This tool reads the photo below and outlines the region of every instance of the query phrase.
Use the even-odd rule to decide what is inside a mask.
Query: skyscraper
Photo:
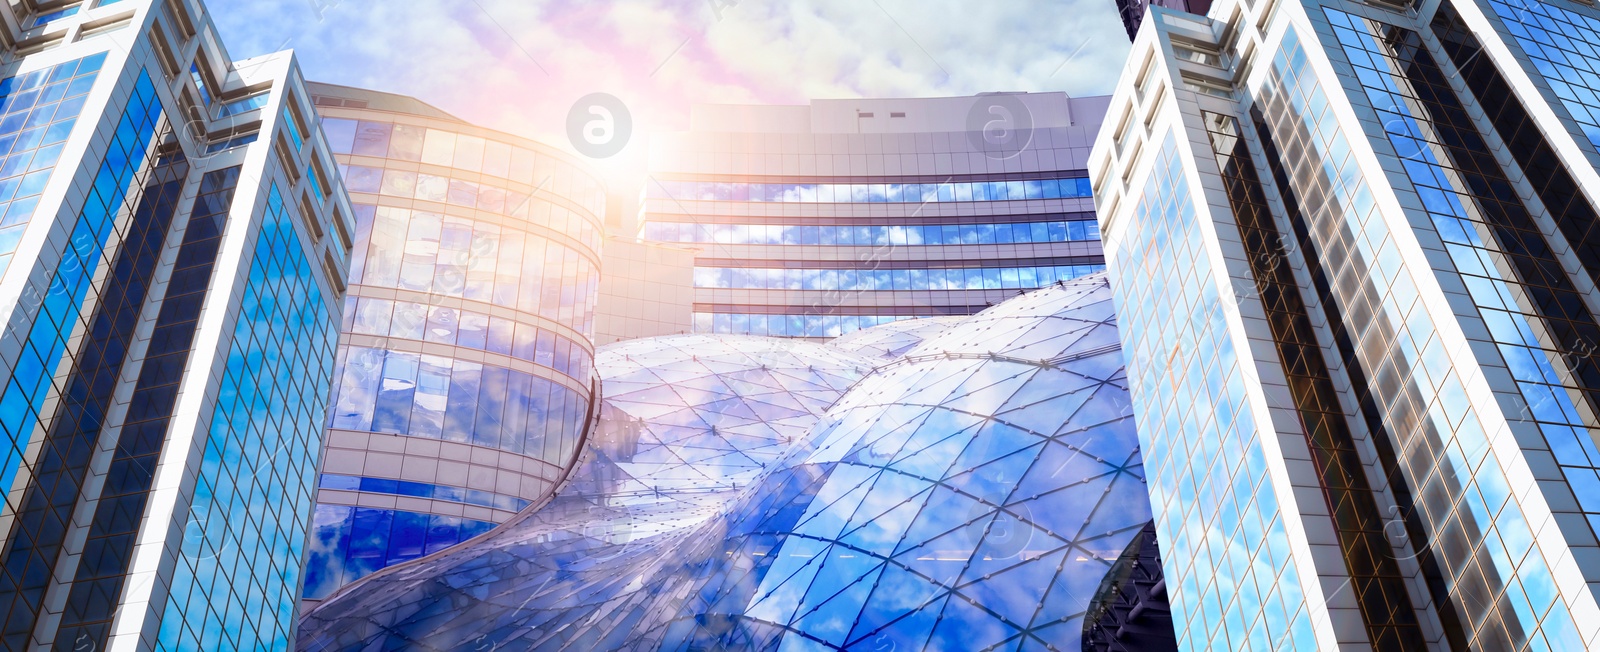
[[[413,98],[325,84],[308,84],[350,194],[356,227],[341,342],[305,590],[307,599],[321,599],[342,585],[390,564],[430,554],[486,531],[547,496],[576,460],[591,411],[594,316],[604,212],[604,187],[586,165],[545,145],[471,125]]]
[[[8,649],[266,650],[292,636],[303,556],[353,226],[352,215],[294,58],[285,52],[232,63],[204,11],[191,2],[128,0],[74,4],[7,3],[0,11],[8,57],[0,83],[0,190],[5,210],[0,226],[0,406],[0,488],[6,493],[0,524],[0,647]]]
[[[998,93],[970,97],[814,101],[808,106],[694,106],[690,131],[652,137],[642,235],[648,240],[694,244],[701,249],[695,260],[694,331],[823,338],[903,318],[973,314],[1025,291],[1103,269],[1086,168],[1088,147],[1103,117],[1106,97],[1070,98],[1061,93]]]
[[[1421,0],[1417,2],[1224,2],[1200,18],[1157,9],[1138,37],[1090,162],[1114,284],[1174,623],[1184,648],[1350,647],[1571,650],[1600,645],[1600,611],[1593,588],[1600,579],[1600,447],[1600,370],[1596,358],[1600,237],[1594,192],[1600,183],[1594,50],[1600,43],[1600,11],[1560,0]]]

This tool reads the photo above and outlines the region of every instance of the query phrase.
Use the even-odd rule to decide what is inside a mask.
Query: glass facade
[[[682,243],[696,251],[693,332],[816,338],[830,337],[900,318],[973,314],[1030,289],[1104,270],[1083,152],[1105,110],[1098,98],[1069,98],[1057,92],[871,101],[895,107],[864,111],[844,101],[815,100],[805,107],[696,106],[696,130],[654,138],[639,235],[654,243]],[[965,118],[999,106],[1004,104],[1015,136],[1026,134],[1024,151],[1010,155],[993,149]],[[802,125],[795,118],[802,113],[812,116]]]
[[[783,289],[852,292],[875,291],[998,289],[1012,290],[1037,288],[1057,282],[1104,271],[1104,265],[1058,265],[1035,267],[998,267],[887,269],[798,269],[697,267],[695,271],[695,286],[706,288]]]
[[[56,324],[77,323],[87,275],[80,265],[66,266],[66,273],[53,274],[45,291],[30,286],[30,300],[20,303],[27,309],[14,313],[7,334],[29,333],[29,356],[6,361],[12,366],[10,379],[0,397],[0,424],[7,442],[0,460],[0,486],[10,486],[15,478],[43,400],[46,385],[70,333],[60,333]],[[86,81],[51,84],[51,95],[63,95],[71,87],[78,97],[86,94],[104,60],[103,54],[6,80],[0,84],[21,89],[27,101],[7,95],[7,105],[18,110],[8,118],[13,126],[12,142],[6,164],[13,169],[10,184],[14,190],[6,210],[6,223],[12,227],[5,230],[0,246],[7,265],[36,207],[37,199],[28,199],[40,194],[54,167],[63,142],[76,120],[78,110],[62,111],[58,102],[38,108],[46,126],[35,125],[22,140],[21,126],[34,118],[31,107],[38,104],[46,81],[59,75]],[[97,264],[101,253],[96,232],[105,233],[104,226],[96,222],[87,226],[72,250],[84,263]],[[53,143],[41,153],[47,131]],[[23,173],[32,168],[36,159],[40,167],[30,175]],[[53,122],[55,113],[62,113],[62,120]],[[86,68],[81,77],[76,74],[79,67]],[[82,109],[81,98],[72,105]],[[22,181],[32,179],[24,191]]]
[[[510,642],[514,634],[540,631],[516,626],[516,620],[552,616],[564,623],[592,620],[589,608],[626,595],[648,596],[625,569],[670,574],[692,554],[674,547],[689,540],[685,536],[714,526],[719,514],[789,450],[872,364],[865,359],[818,345],[743,337],[676,336],[623,342],[603,348],[597,361],[604,382],[600,424],[589,440],[590,453],[551,503],[518,518],[479,543],[450,550],[424,564],[405,565],[374,577],[320,605],[301,626],[300,649],[350,649],[365,640],[429,640],[439,647],[482,644],[530,647]],[[583,593],[566,598],[575,608],[561,614],[546,590],[588,584]],[[435,581],[450,576],[480,577],[458,594]],[[603,649],[592,626],[586,634],[571,636],[571,647]],[[506,595],[509,603],[493,598],[464,605],[458,601],[472,595]],[[418,620],[417,616],[442,610],[443,624]],[[508,575],[500,570],[508,561],[523,570]]]
[[[1589,432],[1600,425],[1596,416],[1600,371],[1592,358],[1567,355],[1587,342],[1600,341],[1600,328],[1567,274],[1546,274],[1543,269],[1560,269],[1558,259],[1521,200],[1494,194],[1494,188],[1511,186],[1430,55],[1422,49],[1416,33],[1328,9],[1328,15],[1348,55],[1380,57],[1385,70],[1411,73],[1373,77],[1365,89],[1374,106],[1391,105],[1397,108],[1378,112],[1389,127],[1390,139],[1405,160],[1406,170],[1515,381],[1533,421],[1537,423],[1589,522],[1600,525],[1600,481],[1595,475],[1600,453]]]
[[[139,406],[125,417],[109,472],[120,480],[101,491],[82,555],[93,562],[79,565],[57,639],[58,644],[77,644],[80,637],[103,641],[115,604],[106,597],[120,594],[128,572],[127,539],[138,534],[137,520],[146,508],[154,475],[145,470],[156,468],[164,445],[164,435],[173,416],[182,370],[188,361],[199,311],[211,278],[214,256],[194,256],[196,250],[215,245],[224,224],[239,174],[238,166],[207,174],[184,232],[185,247],[190,255],[173,273],[151,338],[161,344],[148,349],[129,406]],[[160,176],[174,196],[185,180],[187,169],[180,151]],[[153,267],[166,224],[159,231],[151,230],[138,262]],[[172,211],[177,207],[158,203],[154,209]],[[176,195],[165,201],[176,205]]]
[[[306,527],[311,517],[323,419],[326,412],[339,323],[322,294],[277,184],[268,190],[264,216],[252,245],[247,280],[229,347],[171,587],[155,650],[274,649],[288,641],[297,609]],[[248,572],[271,582],[240,582],[240,560],[248,560]]]
[[[1013,223],[835,226],[767,224],[708,224],[653,222],[644,226],[644,237],[654,241],[738,244],[878,246],[893,245],[917,246],[926,245],[1016,244],[1099,240],[1098,223],[1090,220]]]
[[[469,539],[530,505],[544,501],[573,465],[593,411],[593,336],[604,206],[604,191],[591,171],[549,148],[467,125],[410,98],[313,83],[322,121],[354,208],[356,227],[336,381],[327,426],[329,457],[322,474],[303,598],[317,600],[374,571]]]
[[[1498,464],[1483,464],[1491,447],[1478,410],[1469,400],[1460,374],[1445,354],[1430,311],[1421,305],[1406,269],[1395,256],[1387,225],[1355,160],[1330,155],[1315,165],[1295,164],[1281,181],[1298,197],[1321,198],[1317,203],[1299,200],[1318,257],[1330,263],[1330,276],[1352,275],[1352,284],[1335,286],[1328,301],[1350,320],[1354,301],[1364,315],[1344,327],[1364,330],[1369,338],[1351,363],[1372,382],[1393,383],[1395,391],[1375,391],[1370,398],[1388,414],[1386,426],[1402,454],[1396,462],[1409,487],[1418,487],[1418,504],[1405,511],[1425,523],[1429,545],[1441,552],[1436,572],[1442,573],[1449,614],[1466,638],[1507,643],[1537,639],[1556,650],[1580,643],[1572,617],[1557,596],[1551,568],[1541,555],[1530,554],[1534,534],[1517,501],[1510,500],[1510,483]],[[1307,70],[1302,45],[1291,35],[1273,62],[1275,84],[1266,103],[1270,137],[1279,149],[1298,147],[1318,151],[1340,151],[1350,146],[1341,128],[1326,123],[1319,114],[1328,111],[1324,89]],[[1406,149],[1411,165],[1428,165],[1419,142]],[[1460,226],[1439,232],[1440,239],[1478,225],[1455,223],[1447,211],[1445,219]],[[1398,120],[1392,129],[1418,129],[1415,122]],[[1447,199],[1476,204],[1474,198],[1453,192]],[[1319,182],[1334,186],[1332,195],[1313,189]],[[1344,243],[1333,233],[1363,234]],[[1435,185],[1452,181],[1441,174]]]
[[[17,245],[38,204],[39,198],[92,87],[106,57],[102,53],[0,81],[0,142],[0,151],[7,153],[0,165],[0,229],[0,274],[8,267]]]
[[[438,552],[491,530],[495,523],[444,515],[399,510],[333,505],[318,505],[313,519],[306,578],[305,595],[322,595],[385,567]],[[334,476],[323,474],[322,488],[353,488]],[[383,491],[368,478],[352,489],[378,493],[396,493]],[[434,487],[445,491],[458,490],[452,487]],[[421,492],[409,492],[405,495],[417,495]]]
[[[1541,75],[1583,135],[1596,148],[1600,148],[1600,92],[1600,58],[1595,50],[1600,44],[1600,18],[1539,0],[1487,0],[1487,4],[1503,22],[1532,65]]]
[[[1130,114],[1131,128],[1099,139],[1091,166],[1119,298],[1166,577],[1180,649],[1258,649],[1291,643],[1297,648],[1565,650],[1592,647],[1600,640],[1596,530],[1597,395],[1595,266],[1600,265],[1600,217],[1581,182],[1595,174],[1594,60],[1600,11],[1560,0],[1426,0],[1398,13],[1340,0],[1278,6],[1229,1],[1204,18],[1155,12],[1152,63],[1141,71],[1131,64],[1111,110]],[[1199,390],[1227,390],[1236,381],[1265,412],[1253,416],[1266,452],[1242,468],[1270,470],[1265,486],[1291,488],[1276,511],[1239,501],[1206,515],[1218,484],[1237,476],[1208,469],[1235,455],[1210,451],[1229,442],[1200,426],[1216,408]],[[1309,622],[1282,635],[1257,636],[1261,611],[1247,590],[1287,592],[1288,576],[1263,582],[1248,547],[1225,540],[1227,530],[1273,517],[1292,523],[1286,538]],[[1187,360],[1223,349],[1251,374],[1189,373]],[[1193,89],[1201,69],[1220,81],[1209,91]],[[1193,195],[1189,205],[1158,210],[1174,193]],[[1173,213],[1195,237],[1165,231]],[[1205,58],[1162,48],[1168,44],[1214,53]],[[1193,36],[1215,27],[1215,44]],[[1248,34],[1234,46],[1229,29]]]
[[[394,195],[418,198],[441,197],[449,203],[458,203],[459,198],[474,197],[478,200],[462,205],[527,219],[530,210],[534,221],[543,224],[548,213],[562,214],[562,208],[576,208],[582,213],[605,214],[605,190],[594,176],[557,153],[529,144],[518,144],[512,136],[490,137],[439,126],[415,125],[372,114],[370,120],[329,116],[321,124],[334,151],[352,157],[371,157],[437,166],[442,174],[405,176],[390,169],[346,163],[346,183],[351,192],[390,194],[381,190],[356,190],[366,177],[376,173],[382,182],[378,189],[409,187],[430,195]],[[534,189],[552,193],[572,204],[567,206],[527,201]],[[339,92],[334,86],[318,85],[326,97]],[[581,227],[574,225],[561,233],[577,233]],[[434,195],[430,189],[437,183],[443,195]],[[458,176],[479,179],[483,182],[462,181]]]
[[[234,69],[205,14],[193,15],[191,5],[123,0],[37,10],[31,5],[14,7],[19,19],[41,46],[7,47],[7,79],[0,80],[0,282],[13,297],[0,310],[0,489],[7,499],[0,529],[0,649],[285,650],[292,636],[339,320],[340,282],[348,258],[350,208],[337,179],[302,183],[307,170],[332,169],[320,129],[304,129],[309,108],[291,53],[265,55]],[[195,105],[249,93],[262,97],[260,119],[218,128]],[[299,120],[300,149],[242,146],[287,137],[277,126]],[[149,23],[158,15],[189,30],[175,43]],[[241,146],[213,151],[207,134],[215,131]]]
[[[1086,198],[1091,196],[1089,179],[1080,177],[996,181],[924,183],[891,182],[881,183],[757,183],[710,181],[683,181],[663,180],[647,183],[647,198],[687,200],[807,203],[914,203],[992,201],[1034,199]]]
[[[539,228],[523,225],[527,230],[415,209],[381,207],[357,201],[356,207],[360,228],[351,276],[351,284],[407,290],[443,297],[466,299],[478,314],[493,312],[492,306],[514,309],[532,317],[526,321],[553,320],[567,327],[566,332],[578,334],[592,327],[594,291],[598,283],[598,266],[592,250],[557,236],[557,229],[575,226],[565,221]]]
[[[132,189],[145,187],[134,178],[155,164],[151,143],[163,114],[148,76],[141,74],[117,125],[113,140],[93,179],[95,190],[72,225],[70,248],[49,275],[49,289],[42,304],[13,312],[12,331],[22,330],[22,320],[33,319],[21,356],[0,399],[1,421],[11,436],[11,454],[0,469],[0,487],[12,488],[20,478],[27,483],[19,505],[12,506],[17,518],[1,563],[0,596],[7,614],[4,635],[8,646],[21,646],[33,629],[50,583],[82,485],[88,472],[88,446],[99,437],[98,426],[111,401],[105,391],[113,382],[129,337],[127,321],[132,315],[92,309],[84,315],[84,307],[128,302],[140,306],[150,270],[115,269],[135,287],[96,287],[92,280],[104,261],[116,253],[115,240],[146,235],[114,223]],[[52,426],[42,455],[23,463],[35,426]],[[91,320],[102,339],[75,352],[69,342]],[[51,393],[83,396],[52,415],[44,408]],[[73,377],[61,388],[52,378],[58,365],[65,365]],[[137,227],[164,233],[161,217],[150,215],[151,221]],[[69,77],[79,62],[58,65]],[[129,264],[129,256],[115,262]],[[120,326],[121,333],[106,332]]]
[[[1108,283],[1101,275],[1023,296],[973,317],[930,324],[920,344],[873,360],[845,351],[878,338],[862,333],[839,347],[738,336],[673,336],[608,345],[597,358],[606,396],[592,455],[554,502],[476,542],[361,582],[310,612],[300,635],[302,650],[346,650],[423,641],[438,649],[478,646],[528,649],[1076,649],[1091,596],[1148,519],[1143,472],[1127,398]],[[883,339],[902,339],[908,330],[898,323]]]
[[[1414,649],[1425,645],[1405,583],[1405,576],[1388,548],[1379,497],[1372,492],[1359,451],[1359,444],[1350,430],[1297,281],[1290,267],[1283,263],[1287,241],[1278,230],[1249,146],[1234,117],[1205,112],[1208,133],[1227,191],[1230,206],[1248,255],[1259,298],[1271,329],[1282,372],[1292,394],[1301,432],[1320,476],[1319,483],[1345,565],[1369,635],[1376,649]]]
[[[697,312],[692,315],[695,331],[703,333],[731,333],[781,337],[831,338],[898,321],[919,318],[914,316],[872,315],[822,315],[740,314]]]
[[[1229,333],[1214,272],[1196,216],[1195,198],[1170,132],[1162,137],[1151,172],[1132,215],[1138,226],[1114,244],[1109,260],[1119,295],[1122,340],[1127,359],[1134,362],[1129,378],[1150,482],[1149,492],[1169,584],[1168,594],[1180,649],[1271,649],[1285,644],[1295,649],[1317,649],[1302,584],[1302,560],[1293,557],[1277,490],[1269,479],[1262,437],[1272,435],[1251,406],[1240,356]]]
[[[557,381],[504,367],[441,356],[351,346],[345,350],[343,381],[331,427],[467,443],[545,460],[571,459],[589,409],[587,395]]]

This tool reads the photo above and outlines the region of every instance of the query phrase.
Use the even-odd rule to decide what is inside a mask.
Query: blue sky
[[[695,102],[801,103],[810,98],[959,95],[988,91],[1063,91],[1077,96],[1110,92],[1129,47],[1111,0],[1022,1],[1008,0],[620,0],[610,2],[575,0],[207,0],[232,56],[237,60],[287,47],[296,50],[308,78],[414,95],[472,122],[534,138],[558,132],[574,100],[596,90],[619,96],[633,112],[641,130],[686,128],[688,106]]]

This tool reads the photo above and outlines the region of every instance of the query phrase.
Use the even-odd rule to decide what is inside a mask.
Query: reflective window
[[[1445,78],[1427,51],[1411,50],[1421,44],[1415,34],[1325,8],[1348,54],[1382,66],[1381,75],[1363,75],[1365,93],[1377,111],[1424,205],[1521,392],[1531,416],[1539,425],[1590,521],[1600,525],[1600,452],[1588,432],[1600,426],[1594,415],[1600,404],[1587,396],[1600,388],[1586,385],[1584,377],[1600,379],[1600,366],[1587,356],[1570,353],[1600,340],[1600,330],[1566,273],[1550,274],[1545,270],[1561,270],[1560,262],[1521,201],[1513,196],[1496,196],[1488,189],[1511,184],[1470,121],[1458,124],[1454,118],[1466,114],[1451,88],[1427,83]],[[1397,40],[1408,47],[1401,55],[1378,41]],[[1417,69],[1422,80],[1389,72]]]
[[[217,110],[217,118],[220,119],[262,108],[267,104],[271,92],[262,92],[242,99],[229,102],[220,106]],[[298,138],[298,131],[293,131],[293,135]]]
[[[604,230],[592,220],[562,206],[548,202],[531,200],[531,195],[473,181],[468,181],[423,173],[389,170],[357,165],[343,165],[340,169],[348,191],[422,200],[471,208],[523,219],[572,237],[591,250],[599,250]]]
[[[591,406],[592,333],[598,292],[604,192],[593,173],[563,156],[464,133],[391,121],[388,112],[368,111],[364,120],[325,118],[322,124],[351,196],[356,227],[349,276],[354,287],[345,304],[344,326],[355,346],[343,347],[328,427],[456,442],[483,448],[473,458],[518,459],[523,471],[554,481],[572,464]],[[367,543],[329,544],[328,525],[319,525],[318,542],[338,548],[313,560],[306,595],[320,597],[369,571],[416,555],[395,556],[387,541],[414,553],[413,528],[373,529]],[[442,514],[478,510],[490,503],[506,512],[542,498],[555,483],[540,481],[493,495],[441,483],[426,489]],[[361,491],[418,496],[425,488],[365,477]],[[396,523],[425,515],[395,513]],[[362,517],[345,515],[338,523],[360,522]],[[430,356],[388,348],[425,349]]]
[[[1180,649],[1316,648],[1317,643],[1300,585],[1300,563],[1292,556],[1285,515],[1279,509],[1278,492],[1269,479],[1263,437],[1276,437],[1272,426],[1252,408],[1247,377],[1223,312],[1223,301],[1195,208],[1196,197],[1185,175],[1173,132],[1160,136],[1152,170],[1142,184],[1126,235],[1108,256],[1119,297],[1119,328],[1126,358],[1135,362],[1128,369],[1134,408],[1145,445],[1150,497],[1169,586],[1168,594]]]
[[[759,244],[778,245],[821,244],[851,246],[889,246],[1000,244],[1014,244],[1100,240],[1098,223],[1092,219],[1084,220],[1018,223],[945,225],[904,225],[827,226],[759,224],[704,224],[669,222],[651,222],[644,225],[644,237],[651,240],[671,242],[700,242],[726,244]]]
[[[204,438],[204,455],[194,473],[193,495],[187,514],[179,517],[185,525],[156,646],[160,649],[266,649],[286,639],[298,604],[307,530],[311,517],[339,325],[315,279],[321,267],[308,260],[296,235],[294,209],[285,205],[276,183],[270,184],[259,231],[251,244],[247,280],[219,384],[218,398]],[[219,584],[232,588],[219,593]]]
[[[1336,535],[1351,584],[1368,587],[1368,597],[1357,603],[1373,649],[1416,649],[1426,647],[1402,569],[1393,555],[1372,553],[1388,546],[1388,515],[1378,506],[1389,499],[1372,491],[1360,452],[1360,443],[1350,427],[1293,270],[1284,260],[1295,247],[1279,231],[1250,150],[1234,117],[1202,111],[1232,211],[1258,293],[1239,296],[1248,303],[1258,297],[1277,350],[1284,381],[1270,378],[1268,367],[1260,364],[1264,384],[1285,382],[1290,388],[1306,448],[1318,472],[1320,488],[1329,504],[1338,505],[1348,517],[1328,519]]]
[[[191,63],[190,69],[191,77],[199,93],[204,105],[208,108],[212,103],[212,97],[211,92],[205,82],[204,77],[199,68],[198,61]]]
[[[0,400],[0,469],[0,488],[13,486],[51,385],[52,377],[80,320],[87,293],[103,259],[102,239],[108,236],[136,171],[144,158],[162,109],[147,76],[141,75],[94,177],[96,186],[110,190],[90,196],[71,226],[72,232],[55,270],[41,270],[48,285],[43,288],[31,283],[25,287],[9,326],[10,332],[27,334]],[[8,113],[0,123],[0,131],[10,128],[12,132],[0,137],[0,145],[11,142],[13,153],[0,168],[0,172],[12,176],[0,185],[20,194],[27,179],[31,198],[12,200],[6,215],[16,212],[21,223],[30,216],[73,122],[69,119],[59,126],[50,122],[52,114],[66,109],[74,118],[83,101],[80,94],[73,107],[51,105],[28,111],[43,98],[66,94],[80,78],[85,93],[105,56],[101,54],[0,82],[0,90]],[[47,135],[57,134],[60,140],[49,146],[41,146]],[[7,254],[15,248],[16,239],[8,239]],[[45,167],[24,175],[36,163]],[[85,68],[83,77],[75,76],[79,68]],[[20,237],[22,224],[12,230]]]
[[[560,158],[520,147],[438,129],[376,121],[324,118],[323,127],[329,138],[329,145],[334,153],[413,161],[491,175],[541,189],[572,201],[596,216],[604,213],[604,189],[596,179]],[[506,211],[528,202],[528,195],[498,189],[499,196],[508,197]]]
[[[550,367],[585,384],[590,380],[590,371],[587,356],[562,354],[563,364],[557,365],[557,351],[583,351],[583,345],[559,334],[527,324],[470,310],[460,310],[444,306],[426,306],[418,303],[362,297],[349,297],[346,303],[355,305],[353,321],[347,326],[348,332],[368,335],[394,337],[454,345],[499,353]]]
[[[285,131],[289,136],[291,142],[297,151],[303,147],[304,141],[299,124],[294,118],[288,107],[285,107],[281,116]]]
[[[1092,197],[1089,178],[1076,177],[1021,181],[995,181],[981,182],[848,184],[844,183],[754,183],[653,180],[647,184],[647,198],[678,201],[695,200],[802,203],[918,203],[1077,198]]]
[[[1324,306],[1330,313],[1350,376],[1375,400],[1360,405],[1369,423],[1383,422],[1396,450],[1421,452],[1388,458],[1392,476],[1406,480],[1397,486],[1417,502],[1401,505],[1408,530],[1440,544],[1419,552],[1422,568],[1440,582],[1480,587],[1490,595],[1522,596],[1523,587],[1554,587],[1550,570],[1540,555],[1525,555],[1532,543],[1532,531],[1519,505],[1510,499],[1509,483],[1499,463],[1484,463],[1491,450],[1486,430],[1443,346],[1432,316],[1408,278],[1436,270],[1407,271],[1407,262],[1393,253],[1390,219],[1412,229],[1418,217],[1433,224],[1435,212],[1444,219],[1439,235],[1449,243],[1491,256],[1501,235],[1461,222],[1448,202],[1477,205],[1476,192],[1460,192],[1444,170],[1455,161],[1437,155],[1429,129],[1472,126],[1470,118],[1428,115],[1422,102],[1384,103],[1371,108],[1389,111],[1390,124],[1372,123],[1373,136],[1388,137],[1405,175],[1428,180],[1417,187],[1418,195],[1444,192],[1443,202],[1424,206],[1429,215],[1385,216],[1354,157],[1344,155],[1352,145],[1331,113],[1325,87],[1306,62],[1307,54],[1293,30],[1274,58],[1258,119],[1266,156],[1304,240]],[[1440,610],[1441,618],[1466,620],[1456,628],[1485,637],[1473,644],[1514,646],[1543,637],[1539,646],[1563,650],[1576,634],[1570,614],[1551,591],[1528,591],[1527,607],[1497,608],[1458,592],[1436,596],[1454,608]],[[1431,90],[1449,86],[1410,62],[1397,71],[1388,60],[1412,56],[1404,42],[1385,37],[1376,50],[1368,50],[1361,32],[1374,26],[1330,15],[1341,40],[1328,46],[1353,53],[1362,87],[1389,90],[1387,75],[1417,75],[1419,82],[1406,81],[1413,98],[1437,101],[1447,98]],[[1515,227],[1504,206],[1488,205],[1485,219]],[[1359,104],[1371,102],[1364,92],[1348,99]],[[1352,333],[1361,333],[1359,349],[1351,345]],[[1494,626],[1474,627],[1490,617]],[[1478,232],[1463,239],[1461,228]],[[1486,542],[1476,549],[1462,541]],[[1279,157],[1278,151],[1302,153]],[[1474,172],[1496,173],[1492,167]]]
[[[144,522],[128,515],[144,514],[155,477],[146,470],[157,468],[164,447],[204,299],[208,291],[218,246],[241,168],[234,167],[205,174],[183,233],[183,244],[161,301],[160,310],[123,423],[105,483],[94,504],[94,516],[81,551],[85,559],[98,559],[102,562],[78,565],[56,639],[59,646],[106,643],[105,632],[115,614],[115,603],[90,598],[96,595],[118,595],[123,590],[131,559],[132,545]],[[174,206],[186,179],[187,167],[180,156],[167,173]],[[136,312],[143,303],[130,305]]]
[[[1020,268],[938,268],[899,270],[849,270],[697,267],[694,271],[695,286],[703,288],[737,288],[787,290],[825,290],[858,291],[893,290],[901,291],[932,290],[1033,289],[1061,281],[1104,271],[1104,265],[1062,265]]]
[[[515,496],[459,487],[391,479],[330,474],[324,473],[319,476],[319,488],[376,493],[431,499],[475,505],[515,512],[527,507],[531,501]]]
[[[1600,55],[1600,18],[1536,0],[1489,0],[1488,4],[1499,17],[1564,107],[1579,124],[1585,136],[1596,148],[1600,148]]]
[[[60,19],[72,16],[77,14],[81,7],[79,6],[66,7],[67,8],[50,11],[36,15],[31,22],[30,27],[38,27]]]
[[[207,146],[206,153],[214,153],[246,145],[255,142],[259,136],[259,131],[228,139],[214,142]]]
[[[316,506],[306,566],[306,582],[304,594],[307,599],[323,599],[341,586],[387,566],[437,552],[488,531],[494,527],[493,523],[451,516],[325,504]]]
[[[0,152],[6,155],[0,162],[0,274],[7,268],[71,131],[82,109],[106,55],[102,53],[0,81]]]
[[[10,414],[6,426],[32,436],[10,441],[0,452],[25,447],[32,453],[23,460],[0,454],[5,484],[15,497],[7,500],[14,515],[0,565],[29,571],[0,573],[0,608],[9,612],[5,634],[9,646],[32,628],[45,605],[37,578],[67,574],[72,567],[61,564],[82,494],[100,489],[92,484],[91,450],[104,434],[104,417],[113,407],[112,387],[116,387],[159,261],[141,248],[165,239],[188,165],[180,153],[160,157],[150,145],[165,135],[156,133],[163,114],[148,76],[137,78],[93,182],[102,191],[89,195],[72,227],[72,239],[53,273],[40,273],[52,282],[42,310],[26,295],[14,314],[8,338],[24,331],[17,326],[29,316],[36,317],[10,384],[0,402],[12,406],[23,404],[39,415]],[[61,615],[63,628],[100,620],[87,631],[98,633],[110,617],[110,607],[78,602]],[[132,554],[128,539],[118,541],[90,540],[83,548],[116,558]],[[70,587],[86,593],[87,585],[118,586],[126,569],[107,562],[98,578]],[[110,468],[111,489],[136,488],[143,475],[125,466]],[[129,404],[129,419],[163,409],[149,400],[140,405]],[[62,396],[53,408],[44,402],[47,393]],[[85,565],[76,565],[76,580],[86,580]],[[74,631],[63,635],[69,640],[94,633]],[[25,423],[27,418],[38,418],[37,426]],[[37,388],[31,397],[21,390]]]
[[[386,433],[445,440],[495,448],[558,464],[572,458],[588,409],[587,396],[560,383],[503,367],[440,356],[362,347],[348,347],[336,380],[329,426],[333,428]],[[571,349],[554,351],[556,364],[571,365]]]
[[[357,219],[368,226],[359,230],[352,256],[351,283],[412,290],[497,305],[554,320],[585,334],[592,328],[600,272],[590,258],[559,241],[533,233],[464,218],[400,208],[374,207],[358,209]]]

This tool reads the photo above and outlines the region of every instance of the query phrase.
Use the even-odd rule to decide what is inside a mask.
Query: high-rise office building
[[[545,145],[468,124],[413,98],[312,82],[308,85],[349,191],[356,225],[343,327],[305,587],[305,597],[319,600],[350,581],[391,564],[429,554],[476,536],[548,496],[570,469],[579,452],[593,402],[593,335],[604,209],[604,186],[584,164]]]
[[[1223,0],[1203,18],[1157,9],[1139,35],[1090,162],[1117,297],[1174,625],[1184,649],[1584,649],[1599,646],[1600,518],[1600,363],[1597,359],[1600,257],[1596,50],[1600,45],[1600,10],[1564,0],[1272,1]]]
[[[80,2],[0,5],[0,40],[7,52],[0,74],[0,293],[0,492],[0,649],[271,650],[292,636],[306,539],[354,222],[295,60],[287,51],[232,63],[201,5],[189,0]]]
[[[818,100],[804,106],[695,105],[689,131],[652,137],[642,233],[646,240],[689,243],[701,249],[695,260],[694,331],[820,338],[909,317],[971,315],[1025,291],[1104,268],[1086,172],[1088,148],[1104,114],[1105,97],[1070,98],[1061,93],[1003,93],[964,97],[909,99]]]

